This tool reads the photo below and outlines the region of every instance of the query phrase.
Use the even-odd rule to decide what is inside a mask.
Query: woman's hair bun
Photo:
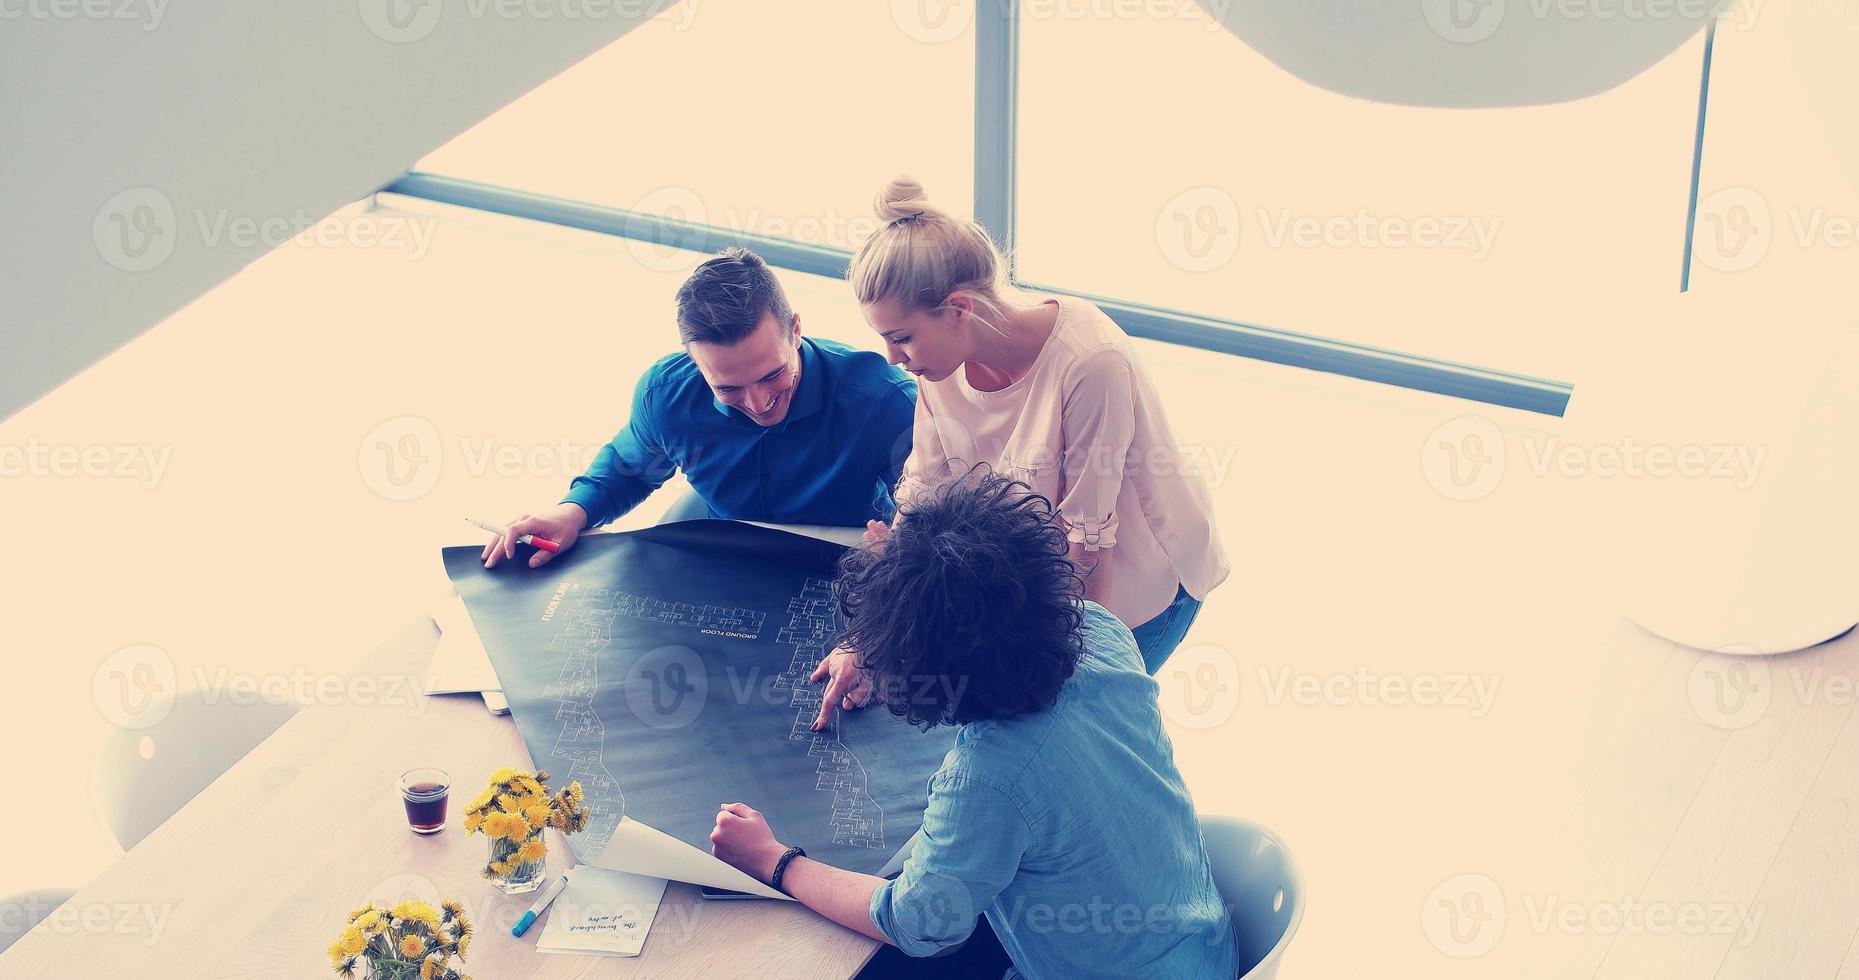
[[[892,179],[879,190],[874,201],[874,211],[879,219],[887,223],[919,217],[931,210],[922,185],[907,174]]]

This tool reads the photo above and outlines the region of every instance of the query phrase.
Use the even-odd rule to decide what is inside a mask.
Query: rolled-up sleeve
[[[1057,508],[1072,543],[1082,545],[1088,551],[1114,547],[1118,520],[1116,506],[1122,489],[1126,464],[1135,433],[1134,384],[1130,362],[1122,352],[1110,348],[1088,358],[1079,365],[1074,382],[1065,397],[1062,418],[1064,491]]]
[[[1031,840],[1031,827],[1008,789],[968,775],[940,773],[933,778],[919,837],[898,878],[881,885],[871,898],[870,913],[874,925],[899,949],[910,956],[926,956],[965,941],[974,929],[975,920],[1013,880]]]
[[[900,509],[920,494],[943,481],[948,471],[948,461],[945,447],[926,393],[919,388],[914,406],[913,427],[908,457],[904,461],[894,497]]]
[[[589,516],[589,528],[605,524],[625,514],[669,479],[677,471],[677,465],[665,448],[649,404],[656,369],[642,376],[635,389],[628,425],[601,449],[585,474],[575,478],[562,502],[578,504]]]

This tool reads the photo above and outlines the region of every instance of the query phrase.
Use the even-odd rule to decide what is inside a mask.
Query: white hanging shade
[[[1569,101],[1608,91],[1658,62],[1703,28],[1729,0],[1197,0],[1207,13],[1244,42],[1287,71],[1316,86],[1358,98],[1410,106],[1464,108],[1536,105]]]

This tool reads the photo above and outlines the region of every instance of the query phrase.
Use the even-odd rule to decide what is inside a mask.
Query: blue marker
[[[512,935],[520,938],[539,916],[565,888],[569,878],[564,874],[545,888],[543,892],[529,909],[523,913],[511,930]]]

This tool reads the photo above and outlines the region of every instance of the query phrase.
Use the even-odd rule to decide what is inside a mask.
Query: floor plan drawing
[[[568,839],[578,859],[615,867],[626,858],[608,850],[636,846],[636,835],[615,836],[624,817],[707,855],[718,805],[742,801],[762,811],[781,839],[839,867],[876,874],[920,825],[930,777],[954,741],[953,729],[918,730],[881,708],[837,713],[830,726],[812,732],[825,686],[808,680],[843,628],[831,582],[842,547],[776,530],[722,521],[697,522],[588,536],[539,570],[514,563],[485,570],[475,548],[445,549],[446,566],[488,652],[533,766],[550,771],[554,787],[580,782],[591,814],[586,830]]]
[[[834,843],[881,850],[885,845],[883,810],[868,793],[865,769],[855,753],[840,738],[841,727],[836,720],[819,733],[810,730],[822,703],[823,685],[808,680],[828,651],[837,632],[834,602],[830,581],[809,577],[801,593],[788,602],[789,621],[777,634],[778,642],[793,646],[793,654],[779,683],[790,692],[790,702],[796,710],[788,738],[808,743],[808,754],[817,759],[816,789],[833,793],[832,822]]]

